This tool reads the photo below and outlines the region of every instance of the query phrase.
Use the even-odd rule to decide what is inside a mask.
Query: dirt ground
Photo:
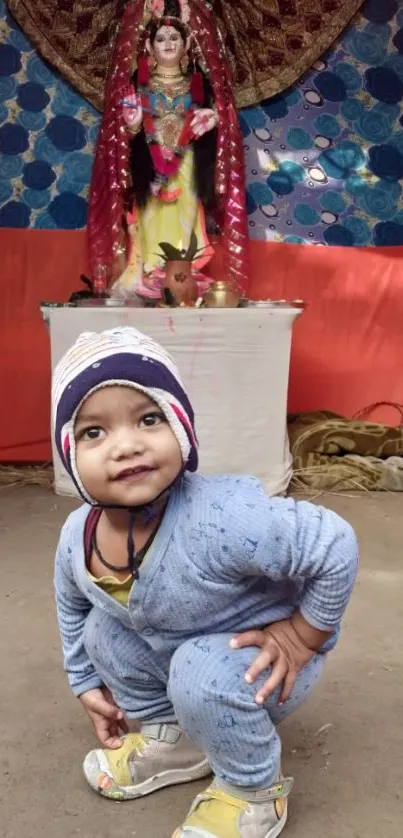
[[[0,833],[3,838],[69,838],[76,835],[91,838],[169,838],[203,783],[169,789],[140,801],[118,804],[97,797],[87,787],[81,773],[81,759],[94,744],[91,726],[69,691],[62,667],[54,610],[52,584],[54,550],[62,522],[75,503],[42,490],[31,488],[0,490],[0,548],[1,566],[0,655],[1,679],[0,704]],[[342,640],[330,659],[323,682],[304,709],[283,724],[284,771],[296,778],[291,800],[289,824],[284,834],[289,838],[308,838],[312,835],[336,838],[400,838],[403,824],[403,658],[402,647],[403,619],[402,496],[381,494],[350,497],[332,495],[320,499],[354,524],[361,540],[362,561],[359,581],[346,619]]]

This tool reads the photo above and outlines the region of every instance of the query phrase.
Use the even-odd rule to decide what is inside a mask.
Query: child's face
[[[106,386],[89,396],[83,404],[78,414],[75,426],[76,454],[77,468],[82,482],[89,495],[102,505],[136,506],[151,502],[173,482],[182,468],[181,452],[175,436],[159,407],[144,394],[129,387],[121,386]]]

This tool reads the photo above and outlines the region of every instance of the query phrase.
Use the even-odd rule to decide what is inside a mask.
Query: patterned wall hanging
[[[282,94],[240,112],[248,180],[248,203],[250,234],[255,239],[330,245],[370,246],[403,244],[403,0],[369,0],[341,37],[300,81]],[[86,223],[88,189],[100,114],[39,57],[0,0],[0,226],[71,229],[82,229]]]

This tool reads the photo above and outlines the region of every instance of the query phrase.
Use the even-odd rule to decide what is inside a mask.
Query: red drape
[[[401,373],[403,353],[403,248],[370,249],[313,247],[300,245],[251,242],[253,297],[302,298],[308,302],[308,309],[295,324],[290,376],[289,407],[290,412],[326,408],[350,416],[369,403],[380,401],[403,402],[403,377]],[[40,301],[66,300],[72,291],[80,288],[79,275],[87,269],[85,232],[4,230],[0,231],[1,277],[0,334],[0,461],[42,461],[50,458],[49,430],[50,359],[48,334],[39,311]],[[391,410],[379,410],[374,416],[375,420],[396,423],[396,414]],[[213,270],[218,277],[221,273],[218,257]]]

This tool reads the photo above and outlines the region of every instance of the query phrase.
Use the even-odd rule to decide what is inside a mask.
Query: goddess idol
[[[169,263],[190,263],[195,297],[206,289],[209,280],[203,272],[214,252],[207,235],[206,215],[221,234],[225,279],[239,291],[245,291],[247,284],[247,236],[243,152],[228,65],[213,16],[204,0],[136,0],[127,3],[116,41],[111,70],[106,90],[105,106],[92,177],[88,228],[91,265],[95,283],[101,291],[102,277],[108,276],[110,295],[121,297],[141,296],[159,298],[166,283]]]

